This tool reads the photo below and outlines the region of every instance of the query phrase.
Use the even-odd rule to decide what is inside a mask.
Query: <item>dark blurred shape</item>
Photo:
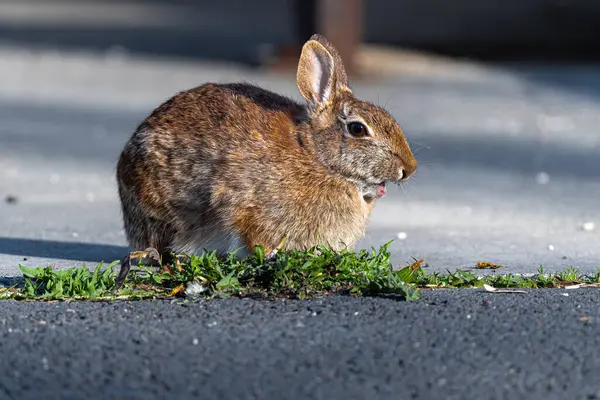
[[[369,0],[365,2],[366,41],[402,46],[448,54],[488,60],[530,60],[549,61],[572,60],[600,60],[600,2],[596,0],[530,0],[510,1],[488,0],[405,0],[399,1]]]
[[[335,45],[345,65],[346,71],[350,74],[354,73],[353,59],[355,50],[363,40],[364,9],[362,0],[294,0],[294,17],[295,38],[294,42],[280,46],[276,52],[277,61],[274,67],[278,69],[291,69],[296,67],[303,43],[315,33],[323,34]]]
[[[5,203],[10,204],[16,204],[18,202],[18,198],[16,196],[8,194],[5,198]]]
[[[303,38],[308,38],[317,31],[317,25],[316,21],[317,13],[317,0],[294,0],[294,10],[296,34],[298,39]]]
[[[497,0],[364,0],[59,0],[0,0],[0,40],[23,45],[47,45],[65,48],[104,50],[119,47],[134,53],[196,58],[229,60],[252,64],[271,63],[276,59],[297,58],[300,45],[316,32],[323,33],[336,45],[349,64],[354,50],[360,42],[378,43],[486,59],[600,59],[600,3],[596,0],[526,0],[505,2]]]

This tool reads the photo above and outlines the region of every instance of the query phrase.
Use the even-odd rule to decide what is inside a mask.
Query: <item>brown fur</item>
[[[335,49],[321,35],[315,35],[305,44],[298,68],[298,85],[309,106],[304,106],[282,96],[248,84],[207,84],[179,93],[157,108],[138,128],[124,148],[117,166],[117,176],[126,233],[133,249],[157,248],[161,253],[169,250],[191,252],[216,249],[222,254],[240,244],[250,249],[258,244],[272,250],[286,237],[286,248],[305,249],[324,243],[338,249],[353,245],[363,234],[376,199],[371,194],[373,184],[382,181],[398,181],[400,167],[405,169],[405,179],[416,170],[416,161],[399,126],[387,112],[369,103],[356,99],[348,87],[346,74]],[[357,119],[370,127],[372,136],[360,139],[349,136],[345,130],[345,121]],[[326,82],[330,90],[315,91],[315,82]],[[330,79],[315,80],[315,71],[320,71]]]

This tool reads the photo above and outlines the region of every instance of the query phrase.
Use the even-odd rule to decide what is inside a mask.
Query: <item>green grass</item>
[[[306,252],[280,251],[273,257],[267,257],[264,250],[258,246],[249,257],[240,258],[233,252],[225,258],[218,258],[215,253],[206,252],[198,256],[176,256],[171,264],[165,264],[157,268],[141,265],[133,267],[125,284],[118,291],[114,291],[118,261],[104,268],[101,263],[93,272],[85,268],[58,269],[53,267],[39,268],[20,267],[24,277],[21,283],[8,288],[0,288],[0,299],[37,300],[103,300],[183,297],[224,298],[233,296],[306,298],[331,294],[344,294],[358,296],[393,296],[408,300],[417,300],[422,290],[437,288],[478,288],[485,284],[498,288],[541,288],[562,287],[574,284],[592,284],[600,282],[600,271],[593,276],[584,276],[573,267],[556,274],[546,274],[541,266],[537,274],[527,277],[511,274],[499,274],[483,276],[467,270],[444,273],[429,273],[422,267],[423,261],[417,260],[411,265],[395,270],[390,263],[389,243],[380,248],[355,252],[346,250],[339,252],[321,246]],[[477,268],[502,268],[491,263],[478,263]]]

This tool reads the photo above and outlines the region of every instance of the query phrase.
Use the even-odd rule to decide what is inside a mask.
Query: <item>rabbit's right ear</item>
[[[299,62],[297,74],[297,84],[300,92],[305,99],[313,105],[326,103],[331,101],[335,93],[335,67],[334,58],[326,48],[320,43],[315,40],[310,40],[303,45]]]

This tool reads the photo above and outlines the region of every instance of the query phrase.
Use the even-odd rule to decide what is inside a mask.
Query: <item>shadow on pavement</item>
[[[100,244],[73,242],[63,242],[47,240],[12,238],[2,238],[0,240],[0,254],[15,255],[26,257],[52,258],[68,260],[73,260],[100,261],[110,262],[121,259],[127,253],[128,248],[123,246]]]

